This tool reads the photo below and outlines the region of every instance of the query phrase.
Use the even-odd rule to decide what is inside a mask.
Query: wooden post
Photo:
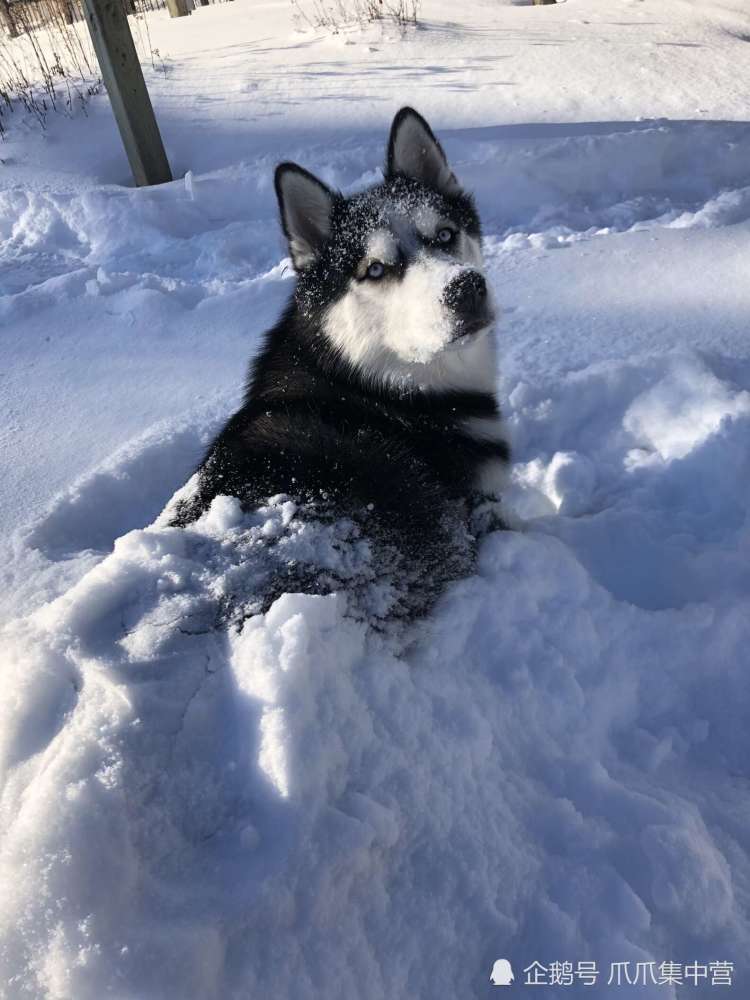
[[[142,186],[172,181],[171,172],[121,0],[84,0],[87,21],[104,82],[136,184]]]
[[[171,18],[179,17],[188,15],[190,12],[188,9],[186,0],[167,0],[167,4],[169,12]]]
[[[74,20],[72,5],[68,0],[58,0],[57,6],[61,19],[67,24],[72,24]]]
[[[0,23],[4,26],[5,30],[9,37],[13,38],[18,36],[19,32],[16,26],[14,18],[8,0],[0,0]]]

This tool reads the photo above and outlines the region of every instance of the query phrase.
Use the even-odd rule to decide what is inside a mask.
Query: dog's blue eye
[[[370,264],[367,269],[366,274],[368,278],[375,280],[382,278],[385,272],[385,267],[381,262],[375,261]]]
[[[439,243],[447,245],[453,241],[456,235],[454,231],[446,226],[437,231],[437,239]]]

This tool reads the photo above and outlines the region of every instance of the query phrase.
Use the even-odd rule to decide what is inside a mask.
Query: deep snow
[[[11,132],[0,180],[3,383],[3,698],[0,702],[0,989],[6,997],[136,1000],[229,997],[473,997],[491,994],[490,970],[499,956],[512,960],[518,993],[529,962],[597,961],[598,986],[535,987],[544,997],[608,996],[609,962],[735,962],[732,997],[748,993],[748,774],[746,745],[749,552],[750,296],[750,163],[748,19],[739,0],[578,0],[543,8],[425,2],[426,30],[400,39],[390,31],[327,37],[290,33],[288,5],[233,3],[151,27],[171,72],[149,78],[174,167],[189,175],[157,190],[130,190],[103,98],[85,119],[53,121],[48,136]],[[261,586],[263,539],[282,539],[298,557],[359,574],[368,555],[333,543],[329,530],[302,525],[283,500],[252,516],[225,500],[188,533],[153,522],[239,395],[245,361],[292,287],[272,204],[271,169],[289,156],[349,191],[376,178],[389,118],[405,97],[433,119],[459,176],[476,194],[485,224],[488,269],[501,305],[499,383],[516,450],[511,503],[526,527],[486,539],[476,576],[453,585],[428,622],[392,636],[345,615],[346,598],[287,595],[239,631],[210,629],[226,594]],[[711,984],[624,986],[625,995],[678,999],[722,995]]]

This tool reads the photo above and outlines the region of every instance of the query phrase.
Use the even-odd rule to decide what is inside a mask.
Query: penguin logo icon
[[[490,982],[495,986],[506,986],[511,985],[514,980],[514,974],[510,962],[506,959],[497,959],[494,963],[490,977]]]

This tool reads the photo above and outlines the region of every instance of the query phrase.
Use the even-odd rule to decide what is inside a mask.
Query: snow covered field
[[[515,995],[671,998],[749,995],[750,799],[747,734],[750,628],[750,254],[750,15],[743,0],[573,0],[545,8],[424,0],[422,30],[404,36],[380,27],[333,37],[293,30],[289,4],[234,1],[177,21],[154,15],[149,31],[169,70],[147,78],[177,181],[155,190],[132,190],[104,96],[77,119],[54,118],[44,136],[17,123],[0,149],[0,325],[3,690],[0,712],[0,996],[88,1000],[166,1000],[263,997],[470,998],[490,995],[493,961],[508,957],[516,974]],[[207,629],[221,596],[254,580],[242,558],[259,536],[287,535],[295,551],[336,559],[329,537],[299,523],[283,504],[246,517],[228,500],[187,533],[151,523],[189,475],[208,438],[239,399],[245,363],[292,288],[270,183],[275,162],[291,157],[347,191],[375,180],[391,115],[408,100],[430,119],[484,216],[488,269],[501,305],[499,387],[515,445],[512,503],[526,529],[487,538],[475,577],[453,585],[429,620],[402,636],[385,636],[344,615],[344,598],[286,595],[238,634]],[[531,962],[597,962],[597,984],[523,985]],[[698,964],[694,977],[666,983],[662,963]],[[607,985],[616,962],[626,962],[638,985]],[[711,985],[720,961],[734,962],[732,986]]]

